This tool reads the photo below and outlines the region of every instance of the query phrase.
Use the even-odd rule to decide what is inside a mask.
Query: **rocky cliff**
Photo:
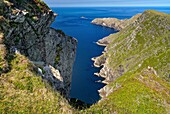
[[[21,54],[29,58],[29,59],[34,65],[36,71],[45,79],[49,81],[56,90],[60,90],[67,98],[69,94],[71,82],[72,68],[74,62],[76,50],[77,41],[73,38],[64,34],[61,30],[56,30],[50,27],[55,18],[58,14],[53,13],[45,3],[40,0],[0,0],[0,30],[1,35],[0,42],[1,50],[5,50],[4,55],[1,60],[4,60],[0,66],[0,74],[10,71],[10,64],[7,59],[9,55]]]
[[[141,14],[138,14],[134,16],[129,19],[125,19],[121,20],[116,18],[97,18],[95,19],[90,23],[103,26],[111,28],[114,28],[116,30],[121,30],[129,25],[135,21]]]

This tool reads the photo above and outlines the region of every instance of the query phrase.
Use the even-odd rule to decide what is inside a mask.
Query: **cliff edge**
[[[0,0],[0,47],[1,53],[0,51],[1,56],[0,63],[0,74],[2,75],[11,71],[13,68],[11,65],[11,61],[15,58],[16,54],[22,55],[28,58],[34,66],[35,71],[37,71],[42,78],[47,80],[51,84],[55,90],[59,90],[64,96],[69,97],[70,88],[71,82],[72,70],[75,57],[76,53],[77,40],[71,37],[66,35],[60,30],[56,30],[50,27],[52,23],[57,15],[41,0]]]

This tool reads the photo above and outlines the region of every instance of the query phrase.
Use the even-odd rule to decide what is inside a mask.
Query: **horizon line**
[[[49,7],[63,7],[64,8],[71,7],[69,8],[74,7],[170,7],[170,6],[155,6],[157,5],[153,6],[154,5],[150,6],[50,6],[49,4]]]

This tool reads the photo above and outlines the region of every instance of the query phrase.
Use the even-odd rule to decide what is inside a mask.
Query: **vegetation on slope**
[[[0,113],[12,113],[10,114],[19,113],[65,113],[63,112],[68,113],[72,111],[71,107],[70,107],[65,99],[57,92],[52,89],[50,85],[46,82],[32,70],[34,70],[33,64],[29,62],[29,60],[23,56],[19,54],[16,54],[14,59],[11,61],[11,65],[12,69],[7,73],[5,73],[1,74],[0,79]]]
[[[89,113],[98,113],[103,114],[101,113],[109,114],[111,113],[126,114],[167,114],[170,110],[170,105],[169,107],[170,101],[170,84],[155,75],[151,70],[145,69],[141,71],[141,72],[133,74],[128,74],[128,73],[119,78],[114,82],[109,85],[113,88],[113,93],[112,93],[105,99],[96,104],[86,111]]]
[[[169,78],[170,72],[170,57],[169,59],[170,54],[170,50],[169,46],[170,42],[170,15],[155,11],[149,10],[143,13],[141,17],[139,17],[137,21],[133,24],[127,27],[121,31],[115,34],[110,35],[106,40],[112,41],[108,44],[106,54],[105,52],[103,56],[107,59],[105,65],[107,65],[112,71],[116,71],[120,65],[124,67],[124,71],[123,75],[112,82],[106,86],[111,87],[112,93],[98,103],[94,105],[89,109],[84,112],[87,113],[111,114],[109,113],[122,114],[166,114],[170,112],[170,76]]]
[[[128,26],[129,25],[133,23],[135,23],[133,22],[137,20],[136,19],[142,14],[136,14],[136,15],[132,17],[129,19],[125,19],[121,20],[116,18],[97,18],[95,19],[90,23],[94,24],[108,27],[112,28],[116,30],[121,30]]]
[[[125,72],[138,70],[138,71],[149,66],[154,67],[154,68],[160,76],[167,80],[169,80],[169,73],[170,75],[169,67],[170,57],[169,59],[170,52],[169,48],[170,40],[170,33],[169,29],[170,23],[170,15],[150,10],[149,11],[145,11],[139,19],[133,25],[129,26],[118,33],[109,36],[109,39],[112,39],[112,41],[107,47],[108,52],[104,55],[109,58],[108,59],[109,67],[114,70],[120,65],[123,65]]]

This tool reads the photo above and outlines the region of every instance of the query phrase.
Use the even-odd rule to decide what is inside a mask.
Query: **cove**
[[[113,31],[115,30],[109,28],[97,26],[90,23],[93,19],[97,17],[96,12],[96,10],[92,11],[93,8],[53,8],[53,12],[54,10],[58,15],[58,16],[52,26],[58,29],[60,29],[66,34],[70,36],[74,37],[78,40],[78,44],[76,58],[74,66],[72,79],[71,92],[70,97],[72,98],[76,98],[80,100],[90,104],[94,103],[100,99],[99,95],[97,90],[98,90],[104,86],[104,84],[95,81],[102,80],[104,79],[94,76],[94,72],[99,72],[100,69],[93,66],[93,62],[90,58],[101,55],[102,51],[103,51],[104,47],[99,46],[94,42],[96,42],[100,39],[116,31]],[[81,17],[83,16],[84,18]]]
[[[94,18],[101,17],[99,18],[108,17],[115,17],[121,19],[129,18],[138,13],[142,13],[145,9],[149,9],[148,7],[122,7],[124,8],[118,7],[97,7],[93,8],[93,7],[80,8],[76,7],[77,8],[52,8],[52,10],[58,14],[58,15],[55,21],[52,26],[54,28],[62,30],[64,33],[70,36],[75,37],[78,41],[77,53],[73,71],[71,90],[70,98],[76,98],[90,104],[97,102],[100,99],[99,94],[97,90],[98,90],[104,86],[104,84],[95,81],[102,80],[104,79],[94,76],[94,72],[99,72],[100,69],[93,66],[93,62],[91,60],[92,57],[100,56],[104,48],[95,44],[98,40],[109,35],[109,34],[118,32],[114,30],[109,28],[93,25],[90,23]],[[166,10],[166,6],[165,8],[152,8],[154,7],[150,8],[150,9],[154,9],[162,11],[162,10]]]

